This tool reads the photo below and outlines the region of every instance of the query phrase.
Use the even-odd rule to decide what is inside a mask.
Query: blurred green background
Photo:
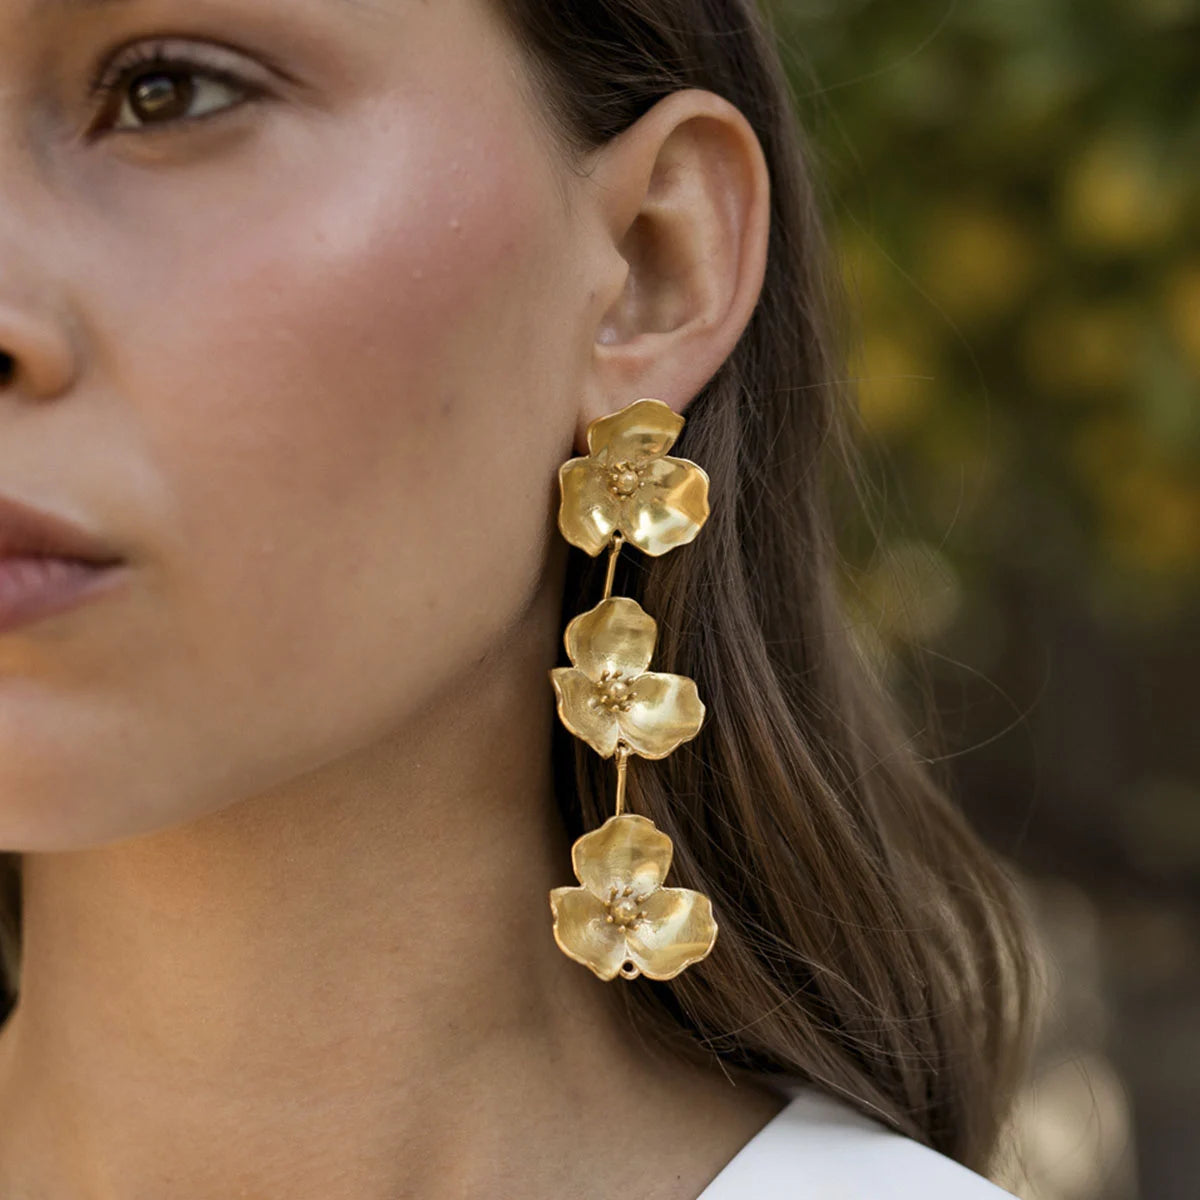
[[[864,653],[910,701],[918,733],[926,693],[942,730],[940,760],[979,829],[1022,873],[1042,926],[1051,1003],[1035,1079],[1022,1103],[1008,1184],[1027,1200],[1196,1200],[1200,1187],[1200,829],[1200,750],[1193,695],[1200,669],[1200,4],[1175,0],[769,0],[827,199],[853,312],[850,375],[858,381],[865,455],[884,537],[847,564],[847,593]]]

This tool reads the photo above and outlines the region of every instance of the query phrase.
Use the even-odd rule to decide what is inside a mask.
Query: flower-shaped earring
[[[606,545],[611,547],[603,600],[569,622],[563,640],[572,665],[550,670],[559,715],[565,726],[604,757],[617,757],[616,813],[599,828],[578,838],[572,848],[573,868],[581,886],[554,888],[550,893],[554,938],[566,955],[587,966],[601,979],[646,977],[667,980],[710,953],[718,932],[708,897],[694,890],[662,886],[673,855],[673,842],[646,817],[623,812],[629,756],[662,759],[699,732],[706,712],[693,679],[648,670],[657,636],[657,623],[631,598],[611,596],[616,560],[626,540],[653,557],[692,541],[708,516],[708,475],[695,463],[667,455],[685,420],[658,399],[641,399],[588,425],[589,455],[564,462],[559,472],[562,500],[557,524],[568,541],[595,557]]]
[[[656,640],[656,622],[634,599],[612,596],[568,623],[564,639],[572,667],[553,668],[551,674],[561,720],[574,733],[604,757],[611,757],[621,741],[643,757],[660,760],[699,731],[705,711],[693,680],[682,676],[647,671]]]
[[[708,516],[708,475],[694,463],[667,454],[684,426],[684,418],[658,399],[640,399],[621,410],[590,423],[587,433],[589,456],[570,459],[558,469],[562,498],[558,525],[565,539],[594,557],[607,546],[614,531],[649,555],[657,556],[693,540]]]
[[[709,898],[694,890],[661,886],[673,856],[673,842],[644,816],[625,814],[611,817],[598,829],[579,837],[572,849],[573,868],[583,887],[558,887],[550,892],[557,941],[568,955],[588,966],[602,979],[610,980],[619,973],[630,979],[640,973],[657,980],[669,979],[710,952],[717,933]]]

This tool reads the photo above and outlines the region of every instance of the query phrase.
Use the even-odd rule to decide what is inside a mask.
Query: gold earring
[[[595,558],[606,546],[610,550],[603,600],[568,623],[563,640],[572,665],[550,670],[560,718],[569,731],[606,758],[616,755],[616,814],[572,844],[572,864],[580,886],[555,887],[549,894],[555,940],[562,951],[606,981],[616,977],[667,980],[708,955],[718,934],[709,897],[695,890],[662,886],[673,856],[673,842],[646,817],[623,811],[629,756],[660,760],[699,732],[706,711],[691,678],[648,671],[656,640],[657,622],[632,598],[610,596],[618,554],[627,542],[654,557],[692,541],[709,515],[707,474],[693,462],[667,455],[685,420],[659,399],[641,399],[588,425],[588,456],[570,459],[559,468],[561,496],[558,525],[565,539]]]

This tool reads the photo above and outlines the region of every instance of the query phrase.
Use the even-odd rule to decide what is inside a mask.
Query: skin
[[[639,1197],[691,1200],[780,1106],[780,1097],[720,1069],[685,1067],[645,1042],[621,1014],[619,981],[603,984],[554,946],[546,890],[574,880],[549,774],[565,546],[555,527],[558,464],[585,449],[587,422],[645,395],[685,408],[734,347],[762,288],[769,189],[760,147],[740,113],[710,92],[678,92],[574,171],[538,106],[520,50],[483,0],[138,0],[73,12],[42,0],[0,1],[0,344],[18,370],[0,394],[0,491],[79,521],[128,558],[122,577],[88,605],[0,634],[0,847],[25,853],[25,952],[20,1002],[0,1035],[0,1196],[198,1200],[202,1198],[613,1197],[636,1179]],[[124,45],[162,36],[197,65],[226,65],[267,95],[212,92],[221,111],[152,127],[86,132],[103,110],[84,95],[89,70]]]

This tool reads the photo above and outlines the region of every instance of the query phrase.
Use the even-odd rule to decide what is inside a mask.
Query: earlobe
[[[595,330],[590,376],[580,415],[582,425],[638,396],[657,396],[681,412],[733,350],[751,316],[762,287],[769,231],[769,180],[764,155],[755,133],[739,110],[714,93],[691,88],[666,97],[597,155],[592,197],[608,243],[607,305]]]

